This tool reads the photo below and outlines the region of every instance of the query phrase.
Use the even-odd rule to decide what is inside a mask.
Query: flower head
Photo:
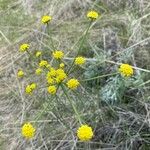
[[[132,76],[134,72],[133,71],[132,65],[131,67],[129,64],[121,64],[120,69],[119,67],[119,72],[124,76],[128,77]]]
[[[32,94],[32,90],[33,91],[30,86],[31,85],[27,85],[25,89],[25,92],[28,94]]]
[[[77,65],[81,65],[85,63],[86,59],[85,58],[80,56],[81,57],[76,57],[75,60],[75,64]]]
[[[52,53],[52,54],[55,59],[59,59],[63,58],[64,54],[62,51],[58,50],[57,50]]]
[[[21,70],[20,69],[17,73],[17,76],[21,78],[22,77],[24,76],[24,72]]]
[[[46,15],[42,17],[41,21],[44,25],[45,24],[49,23],[52,19],[52,18],[53,17],[49,16]]]
[[[59,67],[62,68],[64,68],[65,64],[64,63],[60,63]]]
[[[37,68],[39,69],[36,69],[35,73],[38,75],[40,75],[42,73],[42,69],[41,68]]]
[[[56,82],[59,83],[64,80],[67,76],[63,69],[57,69],[56,72]]]
[[[78,128],[77,133],[78,138],[82,141],[88,141],[92,139],[93,135],[94,135],[91,127],[87,125],[80,125],[82,126]]]
[[[42,52],[41,51],[37,51],[35,55],[36,57],[40,57],[42,54]]]
[[[56,76],[56,70],[52,67],[51,67],[49,72],[47,74],[47,79],[48,77],[52,77]]]
[[[67,83],[68,88],[72,89],[76,89],[79,85],[80,84],[78,80],[73,78],[74,79],[70,79]]]
[[[48,63],[46,60],[41,60],[39,64],[40,67],[46,67]]]
[[[28,139],[32,138],[33,136],[34,138],[35,133],[35,129],[32,125],[32,124],[28,122],[29,123],[25,123],[22,127],[22,136],[23,136]]]
[[[30,87],[33,91],[37,86],[36,83],[32,83],[31,85],[30,83]]]
[[[47,79],[47,83],[50,84],[54,84],[55,82],[53,78],[52,77],[48,77]]]
[[[20,46],[20,52],[24,52],[28,50],[30,46],[28,45],[30,44],[25,43],[21,45]]]
[[[56,87],[54,86],[49,86],[48,89],[47,89],[50,94],[55,94],[56,92]]]
[[[87,13],[87,17],[91,19],[95,19],[94,20],[98,18],[99,14],[95,11],[90,11]]]
[[[33,90],[37,87],[36,83],[32,83],[28,85],[27,85],[25,89],[25,92],[28,94],[32,94]]]

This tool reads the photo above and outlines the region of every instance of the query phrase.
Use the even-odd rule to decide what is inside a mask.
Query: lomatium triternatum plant
[[[79,112],[73,101],[69,95],[69,90],[77,90],[81,85],[80,80],[77,78],[72,76],[74,69],[74,67],[81,67],[86,64],[87,59],[79,54],[87,34],[92,24],[96,19],[100,18],[100,14],[98,12],[94,11],[89,11],[87,14],[87,19],[89,20],[89,24],[83,37],[81,40],[82,41],[79,46],[79,48],[76,55],[72,60],[69,65],[68,62],[65,62],[65,55],[63,50],[54,49],[48,53],[52,60],[50,63],[46,59],[42,59],[44,54],[44,52],[39,50],[40,51],[36,51],[36,53],[32,53],[32,51],[30,51],[30,47],[31,47],[30,43],[23,43],[20,47],[20,52],[24,53],[25,51],[30,57],[34,58],[31,60],[34,61],[35,66],[33,67],[35,68],[34,72],[36,76],[42,76],[47,83],[44,87],[48,94],[54,99],[58,96],[57,93],[60,90],[62,90],[68,101],[72,107],[73,110],[75,114],[77,120],[79,124],[76,133],[75,133],[79,140],[83,141],[87,141],[91,140],[94,136],[94,132],[92,127],[85,122],[84,121]],[[26,138],[26,139],[30,139],[34,137],[38,129],[36,127],[36,122],[38,117],[38,120],[41,116],[42,118],[42,112],[35,120],[34,124],[29,121],[25,122],[22,126],[21,130],[22,136]],[[133,67],[128,64],[121,64],[121,65],[116,74],[119,73],[124,77],[129,77],[133,75]],[[29,82],[26,86],[24,90],[25,94],[31,96],[33,95],[35,90],[40,90],[40,85],[34,82]],[[45,27],[46,29],[50,24],[52,17],[50,16],[46,16],[46,15],[42,17],[41,22]],[[18,78],[24,78],[26,75],[26,71],[22,69],[19,69],[17,73]]]

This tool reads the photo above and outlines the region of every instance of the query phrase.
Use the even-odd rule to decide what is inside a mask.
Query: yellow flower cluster
[[[82,141],[88,141],[92,139],[93,135],[94,135],[91,127],[87,125],[80,125],[82,126],[78,128],[77,133],[78,138]]]
[[[49,86],[48,89],[47,89],[50,94],[55,94],[57,89],[56,86],[52,85],[53,86]]]
[[[36,88],[37,87],[36,83],[32,83],[32,84],[27,85],[25,91],[27,94],[32,94],[32,93]]]
[[[25,75],[24,74],[23,70],[19,70],[17,73],[17,75],[20,79],[21,78]]]
[[[64,53],[63,52],[59,50],[55,50],[52,54],[55,59],[62,59],[64,55]]]
[[[47,15],[46,15],[42,17],[41,22],[44,24],[48,24],[52,19],[52,17]]]
[[[85,58],[80,56],[81,57],[76,57],[75,60],[75,64],[77,65],[81,65],[85,63],[86,59]]]
[[[94,20],[98,18],[99,14],[95,11],[89,11],[87,14],[87,18],[94,19]]]
[[[41,60],[39,64],[39,67],[46,67],[48,64],[49,63],[45,60]]]
[[[28,45],[30,44],[25,43],[21,45],[20,46],[20,52],[24,52],[28,50],[30,46]]]
[[[35,73],[38,75],[40,75],[42,73],[42,69],[41,68],[37,68],[39,69],[36,69]]]
[[[42,54],[42,52],[41,51],[37,51],[35,55],[36,57],[40,57]]]
[[[71,79],[67,82],[67,84],[68,88],[72,89],[76,89],[80,84],[78,80],[73,78]]]
[[[22,136],[28,139],[32,138],[33,136],[34,138],[35,132],[36,131],[32,124],[28,122],[29,123],[25,123],[22,127]]]
[[[128,77],[132,76],[134,72],[132,66],[131,66],[128,64],[121,64],[120,69],[119,67],[119,71],[122,75],[123,76]]]

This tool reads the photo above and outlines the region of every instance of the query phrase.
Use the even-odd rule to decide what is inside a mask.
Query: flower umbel
[[[47,15],[46,15],[42,17],[41,21],[44,25],[45,24],[49,23],[52,19],[52,17]]]
[[[21,45],[20,46],[20,52],[24,52],[28,50],[30,46],[28,46],[30,45],[25,43]]]
[[[80,56],[81,57],[76,57],[75,60],[75,64],[77,65],[81,65],[85,63],[86,59],[85,58]]]
[[[46,60],[41,60],[39,64],[40,67],[46,67],[48,63]]]
[[[131,66],[128,64],[121,64],[120,69],[119,67],[119,72],[124,76],[128,77],[132,76],[134,72],[132,66]]]
[[[48,88],[48,92],[51,94],[55,94],[56,92],[56,87],[54,86],[49,86]]]
[[[87,125],[80,125],[82,126],[78,128],[77,133],[78,138],[82,141],[88,141],[92,139],[93,135],[94,135],[91,127]]]
[[[39,69],[36,69],[35,73],[38,75],[40,75],[42,73],[42,69],[41,68],[37,68]]]
[[[41,51],[37,51],[35,55],[36,57],[40,57],[42,54],[42,52]]]
[[[33,90],[35,90],[36,86],[37,87],[36,83],[32,83],[32,84],[27,85],[25,89],[25,92],[28,94],[32,94]]]
[[[62,62],[59,66],[60,68],[64,68],[65,64],[63,63]]]
[[[24,76],[24,72],[21,70],[20,69],[17,73],[17,76],[20,78]]]
[[[58,50],[57,50],[52,53],[52,54],[55,59],[59,59],[63,58],[64,54],[62,51]]]
[[[73,78],[74,79],[70,79],[67,83],[68,88],[72,89],[76,89],[79,85],[80,84],[78,80]]]
[[[28,139],[32,138],[33,136],[34,138],[35,133],[35,129],[32,125],[32,124],[28,122],[29,123],[25,123],[22,127],[22,136],[23,136]]]
[[[91,19],[97,19],[99,15],[96,11],[90,11],[87,13],[87,17]]]

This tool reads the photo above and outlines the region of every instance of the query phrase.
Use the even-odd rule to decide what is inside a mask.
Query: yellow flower
[[[27,85],[25,91],[27,94],[32,94],[33,90],[37,87],[36,83],[32,83],[32,84]]]
[[[87,13],[87,17],[91,19],[97,19],[99,15],[96,11],[90,11]]]
[[[50,66],[52,65],[48,64],[47,63],[46,68],[50,69],[52,67]]]
[[[52,77],[56,76],[56,70],[52,67],[51,67],[49,72],[47,73],[47,77],[49,77],[54,76]]]
[[[32,90],[33,91],[30,86],[31,85],[27,85],[25,89],[25,92],[28,94],[32,94]]]
[[[63,58],[64,54],[62,51],[58,50],[57,50],[52,53],[52,54],[55,59],[59,59]]]
[[[38,57],[42,55],[42,52],[41,51],[37,51],[35,55],[37,57]]]
[[[51,94],[55,94],[56,92],[56,87],[54,86],[49,86],[48,88],[48,92]]]
[[[76,89],[79,85],[80,84],[78,80],[76,79],[70,79],[67,83],[68,88],[72,89]]]
[[[124,76],[128,77],[132,76],[134,72],[132,66],[131,66],[128,64],[121,64],[120,69],[119,67],[119,72]]]
[[[32,83],[31,85],[30,83],[30,87],[33,91],[37,86],[36,83]]]
[[[41,68],[37,68],[39,69],[36,69],[35,73],[38,75],[40,75],[42,73],[42,69]]]
[[[24,52],[28,50],[30,46],[28,46],[30,45],[25,43],[21,45],[20,46],[20,52]]]
[[[78,128],[77,133],[78,138],[82,141],[87,141],[91,140],[94,135],[91,127],[87,125],[80,125],[82,126]]]
[[[40,67],[46,67],[48,63],[47,61],[43,60],[41,60],[39,64]]]
[[[36,129],[35,131],[35,129],[32,125],[32,124],[28,122],[29,123],[25,123],[22,127],[22,136],[23,136],[28,139],[32,138],[33,137],[34,137]]]
[[[54,79],[50,77],[48,78],[47,79],[47,83],[50,84],[54,84]]]
[[[20,69],[17,73],[17,76],[21,78],[22,77],[24,76],[24,72],[21,70]]]
[[[64,80],[67,76],[63,69],[57,69],[56,72],[56,82],[59,83]]]
[[[76,57],[75,60],[75,64],[77,65],[81,65],[85,63],[86,59],[85,58],[80,56],[81,57]]]
[[[60,68],[64,68],[65,64],[63,63],[62,62],[59,66]]]
[[[46,15],[42,17],[41,21],[43,24],[47,24],[47,23],[53,19],[51,18],[53,17],[49,16]]]

